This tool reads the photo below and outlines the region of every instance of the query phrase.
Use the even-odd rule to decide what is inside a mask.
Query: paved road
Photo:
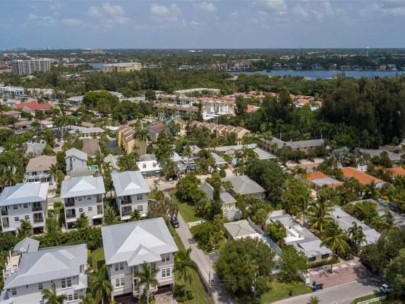
[[[212,266],[212,262],[208,256],[204,254],[204,252],[198,248],[196,244],[189,241],[193,238],[187,224],[179,213],[178,218],[180,226],[176,230],[186,248],[192,248],[191,258],[197,263],[201,274],[206,284],[211,281],[211,290],[212,296],[215,302],[219,304],[224,303],[233,303],[228,293],[222,288],[221,283],[214,270]]]
[[[369,282],[371,283],[363,282],[355,282],[347,284],[329,288],[313,293],[295,297],[276,302],[273,304],[304,304],[308,301],[311,296],[317,296],[320,300],[320,304],[349,304],[356,298],[370,294],[378,290],[379,283],[375,282]]]

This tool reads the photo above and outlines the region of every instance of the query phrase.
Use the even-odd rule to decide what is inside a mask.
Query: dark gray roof
[[[138,194],[143,193],[149,193],[150,189],[140,171],[124,171],[126,172],[112,173],[112,178],[115,190],[117,196],[125,196]]]
[[[151,263],[161,261],[161,255],[164,254],[177,252],[178,250],[173,238],[164,222],[163,218],[154,218],[135,222],[131,222],[102,227],[102,235],[104,247],[105,260],[107,265],[122,262],[127,262],[128,266],[132,266],[141,264],[145,261]]]
[[[23,253],[20,264],[16,273],[7,278],[4,287],[6,289],[33,284],[50,281],[63,278],[77,276],[80,274],[80,266],[87,264],[87,244],[81,244],[72,246],[56,247],[45,249],[35,252]]]
[[[236,202],[236,201],[232,195],[227,192],[222,188],[220,190],[220,198],[222,203],[232,203]],[[214,190],[212,186],[209,183],[205,182],[200,187],[202,191],[206,194],[206,196],[209,200],[213,200],[213,196]]]
[[[49,186],[49,183],[30,182],[28,183],[21,183],[11,187],[6,187],[3,191],[0,197],[0,206],[5,206],[26,203],[41,202],[46,200]]]
[[[253,194],[264,193],[265,189],[245,175],[241,175],[243,176],[237,176],[225,178],[222,179],[222,181],[228,181],[232,183],[233,189],[232,191],[236,193],[236,194],[240,194],[244,195]]]
[[[102,176],[97,177],[91,176],[84,176],[82,177],[76,177],[69,179],[71,180],[66,180],[62,182],[61,193],[61,198],[68,198],[88,195],[105,194],[105,188]]]

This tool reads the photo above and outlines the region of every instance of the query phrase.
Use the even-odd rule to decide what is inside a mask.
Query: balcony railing
[[[3,228],[9,228],[10,226],[8,222],[3,222]]]
[[[33,205],[32,210],[35,211],[42,211],[43,210],[42,205]]]
[[[42,217],[34,217],[33,220],[34,223],[42,223],[44,221]]]
[[[76,218],[76,214],[74,213],[66,213],[66,218]]]
[[[1,215],[8,215],[8,210],[2,209],[1,211]]]
[[[121,213],[122,215],[123,216],[131,215],[132,211],[124,211]]]
[[[121,204],[124,205],[130,204],[133,202],[131,200],[125,199],[126,200],[121,200]]]
[[[75,206],[75,203],[73,199],[72,200],[68,199],[65,203],[65,207],[71,207]]]

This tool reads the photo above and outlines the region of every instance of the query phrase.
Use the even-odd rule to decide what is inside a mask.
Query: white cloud
[[[161,24],[161,26],[174,25],[178,25],[185,26],[185,20],[180,19],[179,16],[181,14],[181,10],[177,4],[172,4],[167,6],[165,5],[156,4],[154,3],[151,7],[150,11],[152,15],[154,21]]]
[[[84,23],[81,20],[72,18],[65,18],[67,19],[63,19],[62,18],[61,23],[67,26],[71,26],[73,27],[82,25]]]
[[[235,18],[239,16],[239,15],[238,11],[234,11],[230,13],[231,18],[232,17],[236,17]]]
[[[329,17],[334,15],[335,13],[334,9],[329,1],[316,2],[308,1],[302,1],[297,3],[292,9],[292,13],[303,21],[310,21],[315,20],[321,23],[325,20],[325,17]]]
[[[195,3],[195,7],[196,7],[202,11],[210,13],[214,13],[217,12],[217,7],[211,2],[204,1],[204,2]]]
[[[264,9],[278,12],[287,10],[287,5],[285,1],[286,0],[257,0],[256,3],[258,5]]]
[[[51,16],[40,16],[33,13],[29,13],[28,18],[27,17],[28,22],[37,24],[38,25],[50,25],[55,24],[55,21],[53,17]]]
[[[131,19],[127,17],[122,7],[118,5],[110,4],[109,2],[101,3],[101,6],[95,7],[97,6],[92,6],[88,9],[87,14],[92,17],[101,19],[104,25],[108,27],[112,27],[116,25],[125,25],[131,23]]]

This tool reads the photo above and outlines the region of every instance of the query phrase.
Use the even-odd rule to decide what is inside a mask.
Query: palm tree
[[[130,220],[133,221],[137,221],[141,219],[141,215],[138,209],[134,209],[132,213],[131,214]]]
[[[81,213],[79,217],[76,221],[74,226],[78,229],[84,229],[89,227],[88,217],[83,213]]]
[[[152,286],[156,286],[158,283],[156,279],[156,276],[159,270],[155,268],[152,268],[147,262],[143,262],[139,267],[140,269],[134,273],[134,277],[137,277],[139,280],[139,285],[143,285],[146,293],[146,300],[147,304],[149,304],[150,292],[150,290]]]
[[[18,229],[18,235],[23,238],[28,237],[30,234],[32,227],[31,223],[27,220],[20,220],[20,227]]]
[[[65,294],[57,295],[56,287],[55,283],[52,283],[51,288],[52,289],[46,289],[42,290],[43,299],[47,301],[43,303],[50,304],[63,304],[66,299],[67,299],[67,295]]]
[[[112,286],[110,279],[109,281],[107,268],[104,264],[90,279],[90,282],[91,290],[95,300],[95,303],[104,303],[104,300],[109,299],[110,299],[111,296]]]
[[[8,187],[16,185],[18,181],[18,179],[17,177],[11,168],[5,168],[3,174],[1,178],[1,182],[4,187]]]
[[[315,229],[322,233],[324,229],[327,225],[331,223],[332,219],[330,215],[331,211],[331,209],[325,201],[319,200],[317,202],[313,202],[310,206],[308,212],[309,210],[309,218],[310,224],[312,229]]]
[[[307,303],[308,304],[319,304],[320,302],[319,298],[315,296],[312,296]]]
[[[95,301],[95,300],[92,295],[93,294],[88,293],[84,295],[81,295],[80,298],[80,304],[98,304]]]
[[[348,234],[350,238],[350,240],[353,245],[355,253],[358,253],[361,245],[365,240],[365,235],[363,231],[362,226],[358,226],[356,222],[353,222],[351,227],[348,230]]]
[[[193,272],[198,270],[197,265],[191,258],[191,248],[186,249],[188,250],[182,250],[178,251],[175,257],[175,262],[174,271],[178,274],[180,279],[183,280],[185,286],[184,290],[185,294],[187,290],[186,287],[186,283],[190,283],[191,284],[193,277]]]
[[[117,214],[114,208],[110,206],[107,206],[104,211],[104,216],[103,221],[105,225],[109,225],[113,224],[117,222]]]
[[[342,254],[346,253],[349,248],[349,246],[347,242],[347,236],[345,232],[341,229],[339,227],[334,221],[327,226],[323,236],[323,241],[321,242],[321,246],[326,245],[331,249],[333,255],[334,254]],[[332,263],[331,265],[331,273],[332,271]]]
[[[386,211],[384,215],[381,217],[383,221],[384,229],[388,231],[394,228],[395,226],[395,219],[391,211]]]
[[[56,181],[58,180],[58,175],[60,171],[58,167],[56,166],[58,165],[52,164],[50,167],[49,172],[50,176]]]

